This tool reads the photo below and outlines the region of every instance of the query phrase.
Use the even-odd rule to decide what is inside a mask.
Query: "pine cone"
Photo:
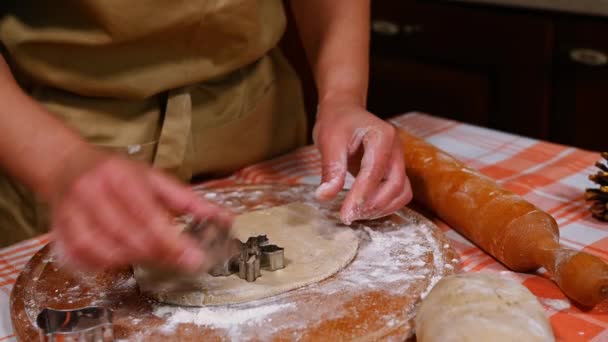
[[[604,161],[598,161],[595,165],[599,170],[597,173],[589,176],[590,180],[598,184],[600,188],[592,189],[593,188],[586,189],[585,196],[586,201],[590,201],[592,203],[590,209],[593,216],[601,220],[608,221],[608,152],[603,152],[601,155]]]

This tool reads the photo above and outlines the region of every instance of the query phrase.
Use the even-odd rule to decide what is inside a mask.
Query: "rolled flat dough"
[[[233,228],[233,235],[242,241],[246,241],[249,236],[266,235],[272,244],[285,248],[286,268],[272,272],[261,270],[262,275],[253,282],[247,282],[234,274],[226,277],[214,277],[206,273],[196,276],[195,287],[180,291],[165,291],[146,276],[147,270],[136,266],[134,271],[140,290],[158,301],[185,306],[202,306],[241,303],[272,296],[326,279],[339,271],[351,262],[357,252],[359,241],[355,233],[347,227],[339,227],[329,221],[314,207],[301,203],[292,203],[285,205],[243,214],[236,217]]]
[[[483,273],[469,273],[449,276],[439,281],[423,301],[420,307],[415,321],[417,341],[424,342],[477,341],[516,342],[551,342],[555,340],[550,324],[539,301],[529,290],[520,283],[495,274]]]

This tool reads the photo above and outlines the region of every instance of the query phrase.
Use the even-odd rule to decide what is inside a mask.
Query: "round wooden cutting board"
[[[101,306],[112,309],[115,339],[140,341],[259,340],[405,340],[413,335],[412,323],[416,309],[421,300],[441,278],[454,272],[457,265],[456,254],[438,227],[412,209],[405,208],[392,216],[370,221],[361,221],[343,229],[354,229],[361,240],[357,256],[346,268],[326,280],[273,297],[237,305],[196,308],[177,307],[158,303],[140,294],[130,268],[91,274],[74,274],[55,264],[48,245],[40,251],[29,262],[17,280],[11,295],[11,315],[16,334],[21,341],[38,340],[36,317],[43,308],[69,309],[87,306]],[[334,201],[320,204],[314,198],[314,187],[306,185],[255,185],[201,190],[201,196],[240,212],[262,209],[298,201],[314,204],[329,218],[339,223],[338,214],[345,192]]]

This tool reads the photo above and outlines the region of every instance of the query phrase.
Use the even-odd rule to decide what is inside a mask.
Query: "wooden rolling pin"
[[[558,226],[554,218],[514,193],[500,187],[496,182],[421,139],[399,130],[403,145],[407,173],[411,183],[415,201],[419,202],[431,210],[450,226],[512,270],[518,272],[531,272],[543,267],[549,271],[553,279],[568,297],[584,306],[591,307],[608,297],[608,265],[597,257],[560,246]]]

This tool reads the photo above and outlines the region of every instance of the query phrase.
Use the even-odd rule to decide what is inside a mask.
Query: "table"
[[[431,143],[470,165],[554,216],[560,226],[561,241],[566,246],[577,249],[582,249],[608,261],[608,224],[592,218],[583,197],[584,188],[594,185],[586,177],[595,171],[593,165],[600,157],[598,153],[536,140],[435,117],[427,114],[414,112],[401,115],[390,119],[392,123],[426,139]],[[544,307],[559,341],[608,341],[608,303],[603,303],[590,311],[584,311],[573,305],[548,278],[542,269],[536,274],[521,274],[508,271],[504,267],[437,218],[430,217],[440,226],[459,254],[463,272],[496,272],[521,282],[536,296]],[[226,178],[196,185],[194,189],[201,190],[209,186],[270,182],[320,184],[320,158],[316,149],[310,145],[280,157],[247,167]],[[0,250],[0,341],[15,341],[9,315],[9,297],[12,286],[20,271],[32,255],[48,242],[48,235],[43,235]],[[353,180],[349,178],[345,187],[349,187]]]

